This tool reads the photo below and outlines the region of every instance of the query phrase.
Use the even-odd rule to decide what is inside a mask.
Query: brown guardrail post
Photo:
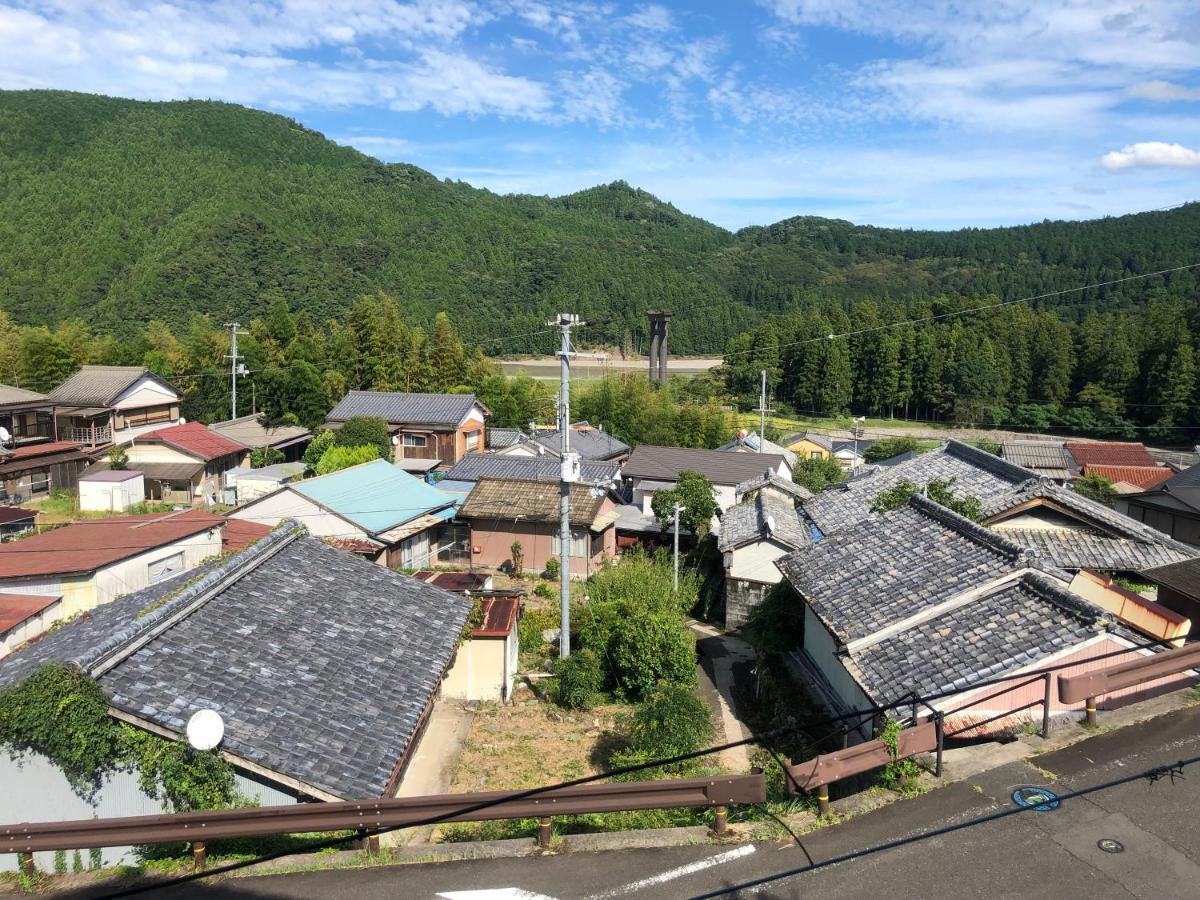
[[[935,714],[936,737],[935,777],[941,778],[943,774],[944,727],[944,713],[939,711]]]
[[[1048,738],[1050,730],[1051,704],[1052,696],[1052,673],[1047,672],[1045,676],[1045,684],[1043,700],[1043,712],[1041,730],[1041,736],[1043,739]]]
[[[818,817],[823,818],[828,816],[830,811],[829,796],[829,785],[821,785],[814,789],[814,793],[818,802]]]
[[[26,877],[31,878],[35,876],[36,872],[36,868],[32,852],[21,852],[17,853],[20,872]]]
[[[192,852],[194,869],[199,870],[205,868],[207,859],[206,852],[206,848],[204,842],[195,840],[192,844]]]
[[[540,849],[549,849],[551,842],[551,816],[541,816],[538,822],[537,845]]]
[[[717,835],[722,835],[726,833],[728,828],[727,817],[727,807],[723,805],[717,805],[714,809],[714,818],[713,833]]]
[[[1089,696],[1085,701],[1086,726],[1091,727],[1095,727],[1098,723],[1097,712],[1098,698],[1095,696]]]
[[[366,851],[371,856],[379,856],[381,852],[380,847],[380,839],[378,834],[370,834],[366,840]]]

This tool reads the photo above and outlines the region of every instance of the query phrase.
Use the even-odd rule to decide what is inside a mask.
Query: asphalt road
[[[1021,762],[804,836],[802,846],[761,843],[731,847],[704,846],[572,854],[550,857],[399,866],[235,879],[165,893],[171,897],[297,898],[446,898],[450,900],[573,900],[611,898],[685,898],[906,836],[915,836],[1013,806],[1012,793],[1018,786],[1045,786],[1060,794],[1200,754],[1200,707],[1090,739],[1036,760],[1039,770]],[[912,843],[741,892],[736,896],[770,898],[974,898],[1200,898],[1200,764],[1188,768],[1180,778],[1143,779],[1085,797],[1066,800],[1051,812],[1032,811]],[[1097,842],[1117,840],[1121,852],[1104,852]]]

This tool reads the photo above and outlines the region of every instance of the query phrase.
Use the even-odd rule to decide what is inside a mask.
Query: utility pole
[[[851,462],[851,470],[855,469],[858,465],[858,444],[860,433],[860,423],[865,422],[865,416],[853,417],[852,428],[852,432],[854,439],[854,457]]]
[[[758,451],[761,455],[763,451],[763,445],[765,441],[765,419],[767,403],[766,392],[766,370],[761,370],[761,377],[760,412],[760,425]]]
[[[572,484],[577,483],[580,477],[580,466],[578,454],[570,452],[570,377],[571,329],[580,323],[577,315],[562,312],[550,325],[559,328],[561,337],[560,394],[558,406],[558,427],[560,431],[560,610],[560,657],[565,658],[570,656],[570,557],[571,541],[570,518],[570,492]]]
[[[674,539],[674,557],[673,588],[676,594],[678,592],[679,570],[679,539],[680,513],[687,508],[676,502],[674,505],[673,523]]]
[[[239,333],[240,323],[230,322],[224,326],[231,329],[231,351],[227,356],[231,364],[231,419],[237,419],[237,378],[239,374],[246,374],[245,366],[239,364],[239,356],[237,346],[237,338]]]

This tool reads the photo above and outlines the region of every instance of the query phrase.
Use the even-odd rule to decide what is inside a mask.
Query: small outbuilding
[[[98,470],[80,476],[78,484],[80,511],[125,512],[145,500],[145,486],[143,473],[135,470]]]

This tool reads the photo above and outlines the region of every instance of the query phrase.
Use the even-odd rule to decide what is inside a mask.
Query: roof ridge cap
[[[1091,625],[1098,626],[1097,630],[1107,630],[1116,624],[1114,617],[1100,607],[1094,605],[1067,589],[1055,584],[1044,575],[1033,571],[1026,571],[1023,575],[1019,583],[1060,608]]]
[[[1036,553],[1009,540],[998,533],[918,493],[909,498],[908,504],[920,514],[932,519],[974,542],[1014,560],[1021,559],[1034,559]]]
[[[90,660],[78,660],[90,677],[96,678],[115,667],[164,631],[193,614],[226,589],[230,584],[243,578],[302,535],[305,530],[293,519],[288,519],[282,526],[246,549],[236,553],[191,583],[184,584],[174,596],[169,597],[140,617],[135,616],[132,629],[119,630]]]
[[[1018,483],[1038,477],[1037,473],[976,447],[952,438],[944,444],[946,453],[977,465],[999,476]]]

